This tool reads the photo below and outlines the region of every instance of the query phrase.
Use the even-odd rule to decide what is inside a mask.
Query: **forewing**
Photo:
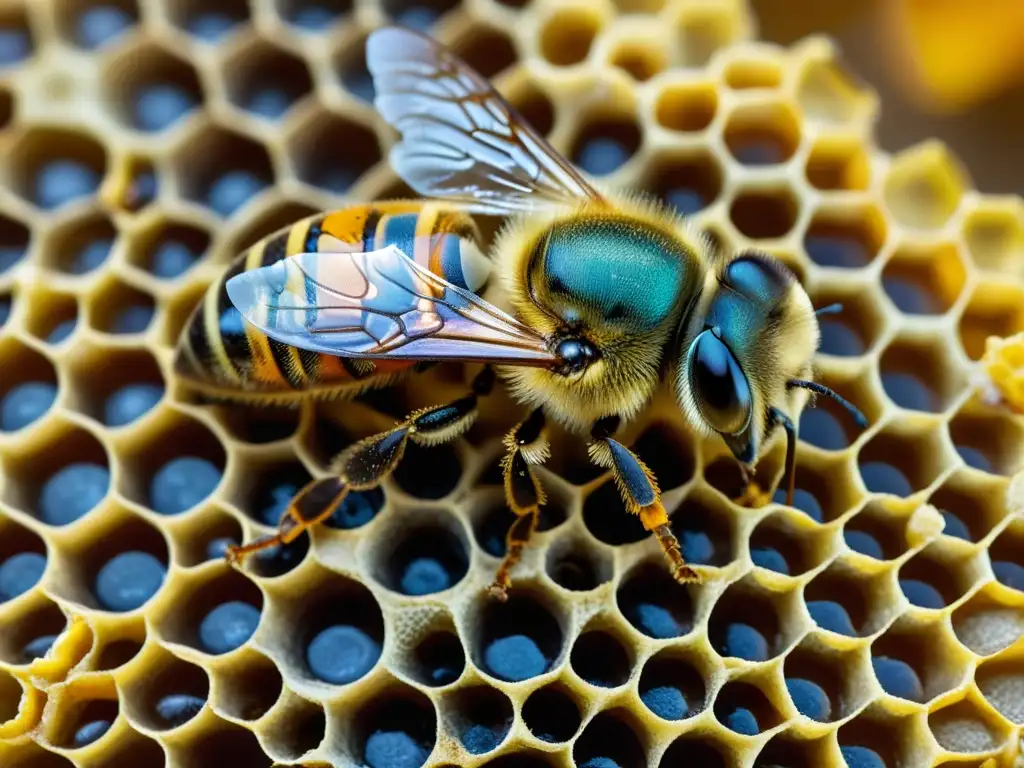
[[[452,285],[422,267],[393,245],[380,250],[356,253],[303,253],[283,259],[270,266],[247,271],[228,280],[226,287],[230,299],[247,321],[271,338],[297,348],[345,357],[492,362],[506,364],[546,366],[556,362],[542,336],[472,293]]]
[[[603,200],[602,196],[492,88],[488,81],[451,52],[426,36],[399,27],[385,27],[372,32],[366,43],[367,64],[376,90],[375,107],[385,120],[401,133],[401,141],[391,150],[391,165],[418,194],[458,201],[476,212],[504,214],[560,205],[573,206],[584,200]]]

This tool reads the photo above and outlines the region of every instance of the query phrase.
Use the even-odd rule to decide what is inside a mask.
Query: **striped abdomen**
[[[269,338],[244,321],[229,299],[224,284],[241,272],[275,263],[286,256],[308,252],[365,252],[395,245],[428,269],[455,285],[477,293],[486,280],[490,264],[479,251],[479,234],[470,217],[448,211],[438,204],[409,201],[357,206],[304,219],[259,241],[241,254],[209,289],[180,335],[175,362],[176,372],[193,385],[212,394],[232,398],[251,396],[278,397],[315,392],[335,394],[344,390],[359,390],[417,366],[411,361],[367,361],[303,351]]]

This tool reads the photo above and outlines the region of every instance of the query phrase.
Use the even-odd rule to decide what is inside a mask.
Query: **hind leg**
[[[229,548],[226,556],[229,561],[236,562],[245,555],[292,541],[304,531],[330,517],[350,491],[368,490],[380,484],[390,475],[401,460],[408,440],[424,445],[436,445],[455,439],[472,425],[476,418],[478,397],[489,394],[494,385],[494,373],[486,366],[473,380],[471,393],[448,404],[415,411],[393,428],[354,443],[339,454],[328,477],[311,481],[298,492],[280,521],[277,533],[242,546]]]

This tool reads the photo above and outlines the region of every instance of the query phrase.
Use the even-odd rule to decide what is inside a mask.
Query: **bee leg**
[[[670,528],[667,514],[662,504],[656,478],[648,467],[629,449],[611,437],[619,425],[619,417],[608,417],[595,422],[591,432],[591,441],[588,448],[591,459],[600,466],[612,469],[616,483],[628,511],[639,516],[645,530],[654,532],[670,565],[673,577],[677,582],[684,583],[698,580],[699,576],[683,559],[678,541]]]
[[[502,463],[506,501],[516,518],[506,534],[506,554],[489,589],[490,595],[503,602],[507,600],[507,591],[511,585],[510,571],[520,561],[524,549],[537,526],[540,506],[545,503],[545,496],[531,466],[542,464],[549,456],[549,446],[545,432],[545,418],[542,408],[537,408],[506,435],[504,441],[507,451]]]
[[[285,545],[295,540],[304,531],[331,516],[347,496],[349,489],[339,477],[329,476],[324,478],[311,480],[297,493],[280,519],[276,534],[258,539],[243,546],[228,546],[225,556],[229,563],[239,562],[244,556],[280,545]]]

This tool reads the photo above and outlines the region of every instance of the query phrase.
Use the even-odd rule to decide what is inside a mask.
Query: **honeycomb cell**
[[[872,99],[851,74],[835,60],[826,58],[806,62],[800,71],[797,87],[797,100],[807,119],[828,124],[840,125],[849,123],[864,115],[866,103]]]
[[[585,500],[583,511],[584,522],[589,531],[599,540],[610,545],[621,545],[635,543],[649,536],[649,532],[644,529],[638,517],[628,512],[623,504],[620,493],[612,481],[608,480],[591,493]]]
[[[965,405],[948,424],[950,436],[959,455],[968,466],[991,474],[1010,476],[1021,470],[1024,447],[1024,426],[1002,412]]]
[[[633,118],[629,116],[589,119],[573,141],[569,156],[573,163],[594,176],[604,176],[613,173],[626,163],[638,152],[642,139],[641,129]]]
[[[206,206],[222,217],[229,217],[242,210],[249,201],[273,184],[274,178],[269,157],[264,147],[252,140],[221,128],[206,130],[178,151],[174,161],[182,193],[188,198]]]
[[[857,140],[836,136],[826,136],[820,138],[811,145],[806,164],[806,177],[811,186],[822,191],[859,191],[867,189],[871,178],[870,162],[865,149]]]
[[[30,334],[52,346],[60,345],[73,334],[78,322],[78,304],[74,294],[54,291],[47,286],[37,286],[28,293],[27,310],[25,317],[25,327]]]
[[[895,156],[883,182],[883,194],[888,210],[900,224],[912,229],[930,230],[942,228],[957,210],[965,185],[964,173],[956,159],[940,143],[932,141],[907,150]]]
[[[540,32],[539,42],[541,55],[550,63],[562,67],[567,67],[582,63],[588,56],[594,40],[604,24],[604,19],[592,6],[577,4],[556,9],[547,19]]]
[[[830,397],[816,397],[811,407],[805,407],[800,414],[798,434],[800,440],[822,450],[839,452],[850,446],[864,430],[856,421],[850,411]],[[877,399],[872,380],[863,374],[855,378],[838,377],[825,371],[815,377],[816,381],[828,387],[858,408],[870,424],[878,420],[883,408]]]
[[[103,81],[106,94],[105,104],[114,110],[115,116],[127,127],[147,133],[157,133],[167,130],[201,107],[205,97],[196,72],[189,64],[163,48],[151,42],[142,42],[127,50],[109,63],[103,75]]]
[[[688,68],[696,68],[705,66],[717,50],[725,47],[739,36],[738,22],[733,9],[727,5],[711,4],[707,5],[696,5],[685,10],[678,20],[677,38],[680,48],[681,66]]]
[[[1016,725],[1024,724],[1024,697],[1021,692],[1024,685],[1024,676],[1018,659],[1012,658],[1012,654],[1005,654],[1006,658],[997,658],[982,664],[976,671],[975,679],[979,689],[986,700],[1006,718]]]
[[[556,744],[570,741],[578,731],[581,723],[580,710],[573,695],[562,685],[554,683],[535,690],[526,699],[522,706],[523,721],[534,737],[547,743]]]
[[[885,575],[869,576],[860,573],[845,562],[835,562],[806,585],[804,591],[804,601],[812,620],[821,629],[849,637],[866,636],[884,627],[891,617],[893,596]]]
[[[869,206],[837,206],[833,205],[817,210],[804,237],[804,247],[809,258],[820,266],[849,269],[863,268],[873,261],[886,238],[886,228],[881,214],[876,208]]]
[[[465,666],[465,655],[459,636],[452,631],[442,630],[429,635],[416,645],[413,654],[412,676],[420,683],[430,686],[444,686],[453,683],[461,676]]]
[[[637,732],[643,733],[642,728],[634,722],[630,713],[624,709],[612,709],[599,713],[586,725],[573,745],[572,755],[575,765],[585,768],[601,768],[612,765],[622,768],[643,768],[646,764],[644,756],[644,747]]]
[[[655,118],[660,126],[674,131],[687,132],[703,131],[713,122],[718,109],[718,95],[713,85],[709,83],[680,82],[667,85],[659,91],[655,105]]]
[[[952,355],[945,333],[897,337],[884,350],[880,359],[880,373],[883,389],[890,400],[900,408],[931,413],[939,413],[948,409],[960,396],[966,383],[962,370]]]
[[[4,491],[5,500],[48,525],[61,526],[70,524],[93,510],[107,495],[110,475],[107,454],[100,442],[89,432],[62,422],[56,429],[48,430],[44,438],[19,452],[6,457],[4,468],[7,481]]]
[[[790,232],[795,224],[797,213],[797,202],[792,193],[787,187],[771,190],[749,189],[738,192],[730,205],[729,214],[732,223],[741,234],[753,240],[768,240],[782,238]]]
[[[485,605],[474,625],[476,631],[472,644],[472,655],[477,666],[492,676],[505,681],[518,682],[541,675],[548,671],[563,651],[564,637],[561,623],[537,596],[512,592],[507,602]]]
[[[1024,330],[1024,291],[1018,286],[1011,283],[994,283],[984,282],[976,287],[960,320],[959,332],[961,344],[967,355],[973,360],[979,360],[984,353],[986,340],[991,336],[1010,337]]]
[[[379,489],[375,488],[366,491],[358,492],[350,492],[339,507],[324,523],[331,528],[349,530],[361,527],[371,521],[383,507],[385,499],[384,493]]]
[[[719,722],[733,732],[748,736],[753,736],[776,727],[783,721],[782,716],[775,708],[759,683],[740,679],[731,681],[725,684],[715,697],[714,713]]]
[[[164,385],[159,365],[149,352],[140,349],[114,348],[83,343],[77,349],[78,355],[71,361],[69,370],[71,383],[69,403],[74,409],[91,417],[109,427],[122,427],[134,422],[153,409],[163,397]],[[112,370],[117,372],[116,378],[109,375]]]
[[[36,534],[0,517],[0,532],[3,536],[0,540],[0,603],[10,601],[32,589],[41,579],[47,566],[46,545]]]
[[[1024,529],[1019,525],[1010,525],[992,542],[989,552],[993,573],[1001,584],[1024,593],[1024,545]]]
[[[174,24],[194,37],[206,43],[216,43],[239,28],[249,20],[249,9],[246,0],[184,0],[180,2],[169,3],[167,7],[170,18]]]
[[[327,726],[325,713],[322,707],[307,701],[291,699],[287,705],[287,708],[271,727],[267,729],[263,746],[267,752],[286,760],[298,760],[324,742]]]
[[[128,253],[129,262],[161,279],[176,279],[192,268],[205,254],[210,245],[210,234],[204,230],[171,220],[162,222],[160,226],[133,242]]]
[[[726,756],[730,754],[730,748],[712,737],[706,736],[684,735],[673,742],[662,757],[658,768],[668,768],[679,765],[691,765],[697,768],[725,768],[729,763]]]
[[[897,622],[872,643],[870,651],[873,670],[876,678],[885,692],[892,696],[921,703],[929,701],[961,685],[969,673],[966,661],[939,622],[914,626],[907,622]]]
[[[454,491],[461,475],[462,467],[454,446],[446,444],[431,446],[424,446],[411,442],[406,448],[403,458],[392,476],[400,488],[407,493],[418,498],[434,500],[446,497]]]
[[[20,137],[8,152],[10,178],[15,190],[24,198],[45,210],[54,210],[91,196],[96,192],[106,171],[107,158],[105,148],[90,135],[75,130],[48,128],[32,128]]]
[[[23,223],[6,215],[0,214],[0,275],[12,268],[24,258],[29,250],[31,233]]]
[[[783,668],[787,693],[794,708],[803,716],[819,722],[834,722],[846,718],[865,704],[868,696],[858,671],[859,661],[855,652],[823,651],[812,642],[805,642],[787,655]]]
[[[0,340],[0,356],[5,362],[5,378],[0,384],[0,432],[15,432],[25,428],[43,418],[51,409],[58,396],[58,383],[56,371],[49,359],[33,349],[13,339]]]
[[[873,295],[860,289],[853,292],[849,286],[841,290],[823,288],[811,291],[811,301],[816,308],[838,303],[842,308],[840,312],[820,317],[819,323],[821,337],[818,354],[847,358],[868,354],[885,327],[886,317]]]
[[[722,186],[722,172],[717,160],[712,155],[702,152],[677,156],[667,155],[654,159],[649,166],[643,186],[671,208],[683,215],[694,214],[708,207],[718,199]]]
[[[768,515],[759,523],[749,538],[750,557],[755,566],[778,573],[791,576],[798,576],[816,567],[828,554],[828,543],[824,535],[809,531],[806,526],[799,523],[793,513],[782,511]]]
[[[332,26],[339,21],[341,17],[351,12],[353,5],[351,0],[275,0],[275,7],[278,14],[285,22],[305,32],[313,32],[322,31]]]
[[[910,430],[889,428],[878,433],[858,452],[858,466],[862,481],[868,492],[906,497],[931,485],[941,474],[945,468],[939,434],[927,428]]]
[[[348,93],[367,103],[372,105],[375,95],[375,88],[373,79],[368,69],[365,54],[365,37],[340,47],[333,58],[333,68],[340,82]]]
[[[674,721],[694,716],[706,707],[706,687],[704,678],[698,667],[699,662],[695,659],[672,650],[664,650],[653,656],[645,662],[639,680],[638,692],[641,700],[648,710],[664,720]]]
[[[616,600],[620,612],[636,630],[645,635],[657,639],[666,639],[684,636],[694,628],[694,605],[690,592],[672,579],[664,565],[660,562],[643,564],[627,574],[617,591]]]
[[[614,633],[596,629],[592,629],[581,634],[574,643],[570,655],[570,664],[575,674],[591,685],[604,688],[616,688],[626,683],[630,677],[634,661],[630,651]]]
[[[112,335],[143,334],[149,327],[156,311],[153,297],[147,293],[115,278],[108,278],[86,307],[88,322],[95,330]]]
[[[944,536],[975,542],[981,541],[1002,518],[1006,512],[998,491],[999,481],[993,480],[980,485],[967,479],[963,472],[954,475],[941,486],[928,501],[941,513],[945,523]]]
[[[234,761],[249,768],[271,768],[272,763],[271,758],[264,753],[256,737],[252,733],[237,726],[218,723],[216,730],[208,730],[202,735],[179,746],[177,760],[195,768],[222,768],[226,760]]]
[[[22,63],[34,55],[36,46],[36,42],[26,16],[25,8],[20,4],[9,6],[0,17],[0,67],[8,67]]]
[[[722,568],[735,559],[736,554],[733,550],[734,533],[731,516],[726,505],[712,495],[688,497],[671,518],[670,525],[679,542],[684,559],[691,564]]]
[[[788,596],[768,594],[756,584],[747,579],[730,585],[715,604],[709,619],[708,632],[712,645],[722,658],[735,658],[755,663],[765,661],[782,653],[789,646],[791,629],[788,625],[791,618],[787,607],[792,603]]]
[[[266,42],[246,47],[224,62],[224,76],[229,97],[236,106],[262,118],[276,120],[284,116],[290,108],[312,90],[312,80],[304,62]]]
[[[215,706],[217,711],[244,721],[254,721],[259,719],[271,709],[281,696],[283,688],[283,681],[276,665],[266,657],[258,654],[247,653],[244,657],[236,657],[237,661],[230,661],[218,670],[217,676]]]
[[[260,622],[263,603],[262,593],[254,584],[236,571],[232,570],[211,579],[191,583],[186,599],[176,601],[175,605],[164,610],[156,624],[162,637],[171,642],[195,648],[210,655],[219,655],[231,652],[248,642]]]
[[[379,548],[371,571],[379,581],[392,591],[411,596],[422,596],[445,591],[456,586],[467,573],[468,565],[467,548],[461,537],[461,529],[453,519],[446,515],[432,524],[418,524],[405,526],[387,536],[388,546]]]
[[[851,768],[868,768],[901,765],[908,750],[903,745],[917,740],[916,726],[907,718],[897,718],[880,711],[869,710],[858,715],[839,728],[837,736],[841,754]]]
[[[908,546],[907,519],[895,517],[881,502],[869,502],[862,510],[848,520],[844,527],[844,539],[847,545],[852,551],[879,560],[891,560],[897,558],[905,552]]]
[[[486,26],[476,27],[474,34],[453,41],[451,49],[470,66],[487,79],[492,79],[516,63],[516,52],[510,38],[497,29]],[[458,5],[459,0],[384,0],[385,5],[390,3],[407,7],[406,15],[413,11],[422,16],[431,13],[438,16],[443,12]]]
[[[6,608],[6,617],[3,622],[4,630],[0,635],[0,661],[13,665],[29,664],[37,658],[43,658],[67,625],[67,618],[57,605],[46,598],[41,596],[30,600],[20,601],[18,605]],[[5,525],[4,534],[8,537],[8,531]]]
[[[93,665],[97,670],[106,671],[114,670],[124,666],[137,657],[142,648],[142,643],[134,639],[124,638],[126,639],[110,639],[95,649],[96,658]]]
[[[292,138],[290,145],[290,153],[300,179],[311,185],[336,193],[343,193],[353,186],[363,173],[380,160],[380,150],[375,136],[361,125],[330,113],[322,112],[306,123]],[[340,145],[348,149],[343,153],[336,150]]]
[[[829,752],[827,738],[821,738],[814,740],[798,737],[784,731],[775,735],[765,743],[753,762],[754,768],[774,768],[779,765],[788,768],[815,768],[822,765],[830,764],[827,756]]]
[[[902,313],[914,315],[938,315],[949,311],[956,302],[963,290],[966,280],[966,271],[956,248],[951,243],[925,248],[904,248],[896,252],[886,265],[882,277],[883,288],[890,299]]]
[[[426,762],[435,745],[437,716],[432,703],[422,694],[405,685],[377,696],[356,715],[356,740],[360,747],[361,759],[368,768],[392,768],[396,766],[406,766],[416,768]]]
[[[668,61],[668,53],[653,40],[627,40],[620,40],[609,56],[609,63],[625,72],[638,82],[644,82],[666,69]]]
[[[930,712],[928,719],[929,728],[940,746],[952,752],[965,753],[976,753],[992,750],[1004,743],[1009,733],[1004,723],[998,721],[993,714],[982,709],[969,698]]]
[[[977,208],[966,215],[963,226],[963,232],[972,261],[982,269],[1014,275],[1020,272],[1019,264],[1024,254],[1024,212],[1017,201],[1004,202],[997,199],[980,203]]]
[[[726,85],[733,90],[771,89],[779,88],[783,79],[783,71],[777,62],[767,58],[742,58],[730,62],[725,68],[724,77]]]
[[[746,166],[770,166],[784,163],[792,157],[800,141],[800,129],[797,117],[784,102],[769,101],[740,106],[731,112],[725,125],[724,134],[725,143],[734,159]]]
[[[497,748],[507,737],[513,721],[513,709],[511,701],[505,694],[487,685],[479,685],[469,688],[464,688],[453,694],[448,702],[456,736],[468,753],[476,755],[484,754]]]
[[[234,492],[236,506],[244,511],[253,519],[267,526],[276,527],[292,499],[310,480],[311,476],[299,461],[289,461],[289,463],[254,466],[256,482],[246,482]]]
[[[607,552],[589,545],[581,536],[559,537],[548,549],[545,561],[546,571],[553,581],[565,589],[575,592],[585,592],[590,591],[611,580],[613,573],[613,563]]]
[[[58,227],[47,235],[44,246],[42,262],[44,266],[66,274],[78,276],[94,273],[104,265],[113,250],[118,233],[108,218],[95,214],[91,214]]]

